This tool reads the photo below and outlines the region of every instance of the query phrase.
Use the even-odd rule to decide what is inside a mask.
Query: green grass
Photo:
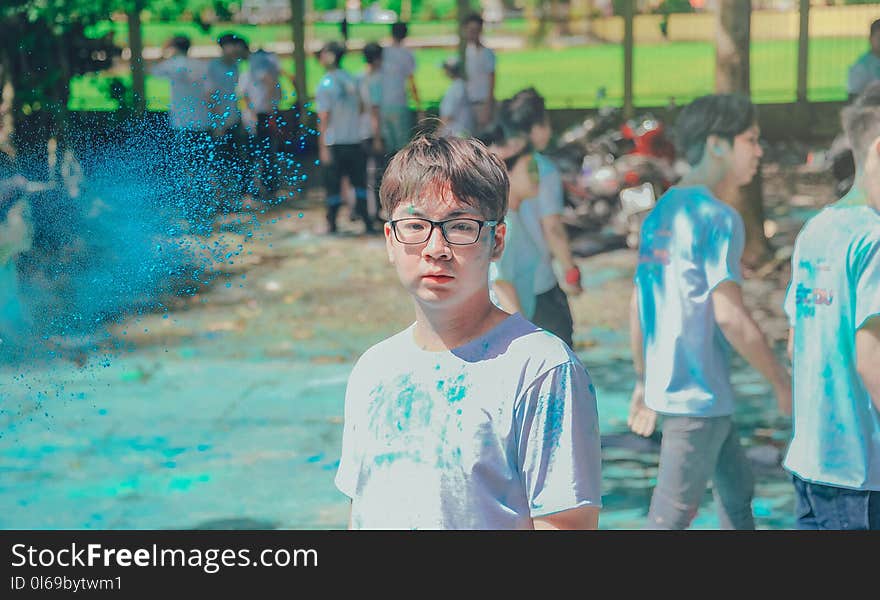
[[[245,24],[221,24],[211,27],[207,33],[192,22],[181,22],[173,23],[158,22],[143,24],[142,31],[145,46],[161,46],[168,38],[183,33],[191,38],[193,45],[213,45],[219,35],[229,32],[236,33],[247,39],[253,47],[273,42],[286,42],[292,39],[292,27],[288,24],[249,25]],[[458,26],[452,20],[440,22],[412,22],[408,24],[409,36],[415,38],[455,34]],[[390,37],[390,26],[386,24],[349,24],[349,40],[376,41]],[[92,36],[98,36],[112,30],[117,45],[127,45],[128,39],[127,23],[123,22],[111,22],[107,21],[92,27],[89,32]],[[307,34],[309,38],[322,40],[341,39],[339,27],[336,23],[315,23],[307,28]],[[501,27],[490,29],[492,34],[523,34],[528,26],[524,19],[506,21]]]
[[[534,86],[546,97],[550,108],[584,108],[597,106],[597,92],[604,87],[607,104],[621,104],[623,92],[623,54],[620,46],[610,44],[553,50],[544,48],[498,52],[497,98],[505,98],[525,87]],[[700,95],[713,92],[714,83],[714,46],[708,43],[676,42],[637,46],[634,57],[635,101],[636,106],[666,105],[672,96],[679,105]],[[753,98],[758,103],[780,103],[794,101],[796,88],[796,43],[792,41],[766,41],[753,43],[751,60]],[[828,101],[846,99],[846,76],[849,65],[865,50],[865,40],[860,38],[812,39],[810,48],[809,100]],[[438,103],[448,84],[438,65],[453,49],[420,49],[415,52],[418,65],[416,77],[421,97],[428,104]],[[116,107],[101,88],[110,76],[106,73],[79,77],[72,82],[70,108],[74,110],[111,110]],[[168,100],[168,84],[163,80],[148,78],[147,91],[150,110],[166,109]],[[307,65],[308,86],[313,90],[322,72],[316,61],[309,55]],[[345,58],[344,66],[353,73],[363,71],[363,60],[357,52]],[[284,62],[288,71],[293,71],[292,58]],[[284,82],[286,92],[290,93],[290,85]]]

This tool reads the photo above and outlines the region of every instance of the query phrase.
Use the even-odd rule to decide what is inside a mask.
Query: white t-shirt
[[[329,122],[326,127],[325,132],[326,138],[325,142],[328,146],[358,144],[362,141],[362,125],[360,107],[360,95],[357,81],[348,73],[341,69],[336,69],[325,74],[318,86],[315,97],[318,113],[329,112]]]
[[[482,336],[452,351],[432,352],[421,350],[413,341],[414,325],[369,349],[356,363],[348,382],[341,459],[335,482],[340,491],[352,498],[352,527],[358,529],[530,529],[531,519],[580,506],[601,506],[601,456],[595,391],[585,368],[562,341],[514,314]]]
[[[729,345],[715,320],[712,293],[723,281],[742,282],[740,263],[745,243],[745,233],[742,219],[736,211],[716,198],[705,186],[672,187],[659,200],[642,225],[640,237],[639,260],[634,279],[638,294],[640,318],[644,336],[645,402],[648,407],[663,414],[697,417],[727,416],[734,413],[734,396],[730,380]]]
[[[206,131],[209,127],[209,114],[207,106],[208,92],[206,88],[207,66],[206,61],[180,55],[176,55],[155,65],[151,70],[151,75],[169,80],[170,86],[169,118],[171,127],[178,130],[185,130]]]
[[[484,46],[479,46],[468,44],[466,50],[467,95],[471,102],[484,102],[489,100],[491,89],[490,75],[495,72],[496,61],[494,51]]]
[[[407,79],[414,73],[416,65],[413,53],[408,48],[397,46],[388,46],[383,48],[381,69],[382,81],[382,106],[389,107],[406,107],[408,103],[407,99],[406,86]]]
[[[258,114],[265,114],[270,113],[277,109],[282,97],[282,91],[278,80],[281,72],[276,54],[265,52],[252,54],[249,63],[249,69],[241,75],[239,85],[243,94],[247,96],[251,109]]]
[[[440,134],[446,136],[468,136],[474,132],[474,115],[467,96],[465,81],[461,79],[454,79],[447,90],[440,103],[439,115],[445,122]]]
[[[211,124],[211,129],[217,129],[224,126],[232,126],[241,121],[241,114],[238,104],[238,96],[237,92],[239,76],[238,62],[229,65],[220,58],[214,58],[208,64],[208,72],[207,77],[209,100],[209,107],[212,111]]]

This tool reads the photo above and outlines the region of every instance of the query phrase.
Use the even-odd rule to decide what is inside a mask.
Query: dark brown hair
[[[379,193],[381,204],[389,218],[400,203],[414,201],[429,189],[449,189],[457,199],[479,210],[486,219],[502,221],[507,211],[507,201],[509,189],[509,179],[503,162],[478,140],[453,137],[438,137],[432,134],[425,134],[417,137],[397,153],[390,162],[383,177]]]

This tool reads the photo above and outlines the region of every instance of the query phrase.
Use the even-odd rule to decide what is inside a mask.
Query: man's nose
[[[448,255],[450,251],[449,246],[445,238],[439,225],[435,225],[432,230],[426,243],[425,252],[429,255],[436,257],[446,255]]]

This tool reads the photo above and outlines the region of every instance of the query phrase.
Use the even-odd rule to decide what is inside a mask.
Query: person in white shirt
[[[463,78],[463,71],[461,63],[457,57],[450,57],[441,64],[451,82],[440,103],[439,116],[441,123],[439,127],[439,134],[445,136],[454,136],[465,137],[475,134],[475,124],[473,112],[467,96],[466,84]]]
[[[489,126],[494,117],[495,103],[496,64],[495,52],[483,45],[481,38],[483,27],[483,19],[479,14],[473,13],[464,18],[462,29],[462,35],[466,42],[465,64],[467,87],[467,94],[475,115],[477,128],[481,130]]]

